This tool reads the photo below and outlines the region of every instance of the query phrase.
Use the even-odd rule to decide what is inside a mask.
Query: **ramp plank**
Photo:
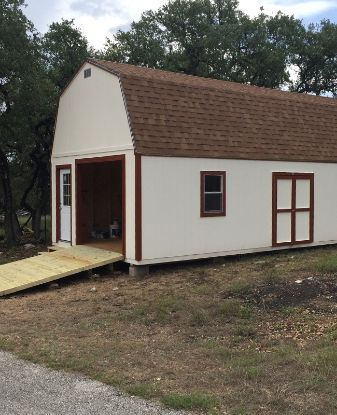
[[[45,283],[49,282],[95,268],[113,263],[124,259],[122,254],[106,250],[92,247],[79,245],[50,252],[40,255],[6,264],[0,266],[0,296],[6,295]]]

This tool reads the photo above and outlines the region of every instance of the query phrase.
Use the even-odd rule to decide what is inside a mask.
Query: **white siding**
[[[59,157],[116,151],[121,151],[127,149],[132,149],[132,140],[122,94],[118,78],[109,73],[90,64],[85,64],[64,92],[60,99],[53,149],[53,157]],[[85,79],[83,73],[84,69],[91,67],[91,77]]]
[[[158,262],[172,259],[213,256],[220,254],[268,249],[272,246],[272,172],[282,171],[295,172],[313,172],[315,193],[314,222],[314,243],[337,241],[337,165],[325,163],[304,163],[234,160],[199,159],[166,157],[142,157],[142,216],[143,262]],[[227,171],[227,213],[225,217],[200,218],[200,171]],[[301,221],[297,224],[301,228]]]

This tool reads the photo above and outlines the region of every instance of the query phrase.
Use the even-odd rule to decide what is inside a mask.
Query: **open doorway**
[[[125,161],[124,156],[105,157],[76,160],[76,245],[80,244],[109,250],[125,254]]]

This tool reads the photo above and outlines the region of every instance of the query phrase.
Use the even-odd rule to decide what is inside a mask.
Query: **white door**
[[[308,243],[313,242],[313,224],[314,216],[313,212],[314,202],[314,175],[311,173],[273,173],[273,245],[290,245]]]
[[[70,169],[61,169],[59,175],[60,173],[60,237],[61,241],[71,241],[71,176]]]

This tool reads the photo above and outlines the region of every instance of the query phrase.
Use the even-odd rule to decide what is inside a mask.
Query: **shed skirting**
[[[333,245],[337,244],[337,240],[333,240],[329,241],[322,241],[313,243],[309,245],[307,244],[301,244],[294,246],[269,247],[265,247],[249,249],[242,250],[226,251],[210,253],[192,255],[188,255],[172,257],[157,258],[149,259],[145,259],[141,261],[137,261],[126,258],[125,261],[126,262],[133,265],[147,265],[174,262],[194,260],[212,258],[246,254],[257,253],[270,252],[284,250],[288,250],[302,248],[308,248],[322,246]]]

